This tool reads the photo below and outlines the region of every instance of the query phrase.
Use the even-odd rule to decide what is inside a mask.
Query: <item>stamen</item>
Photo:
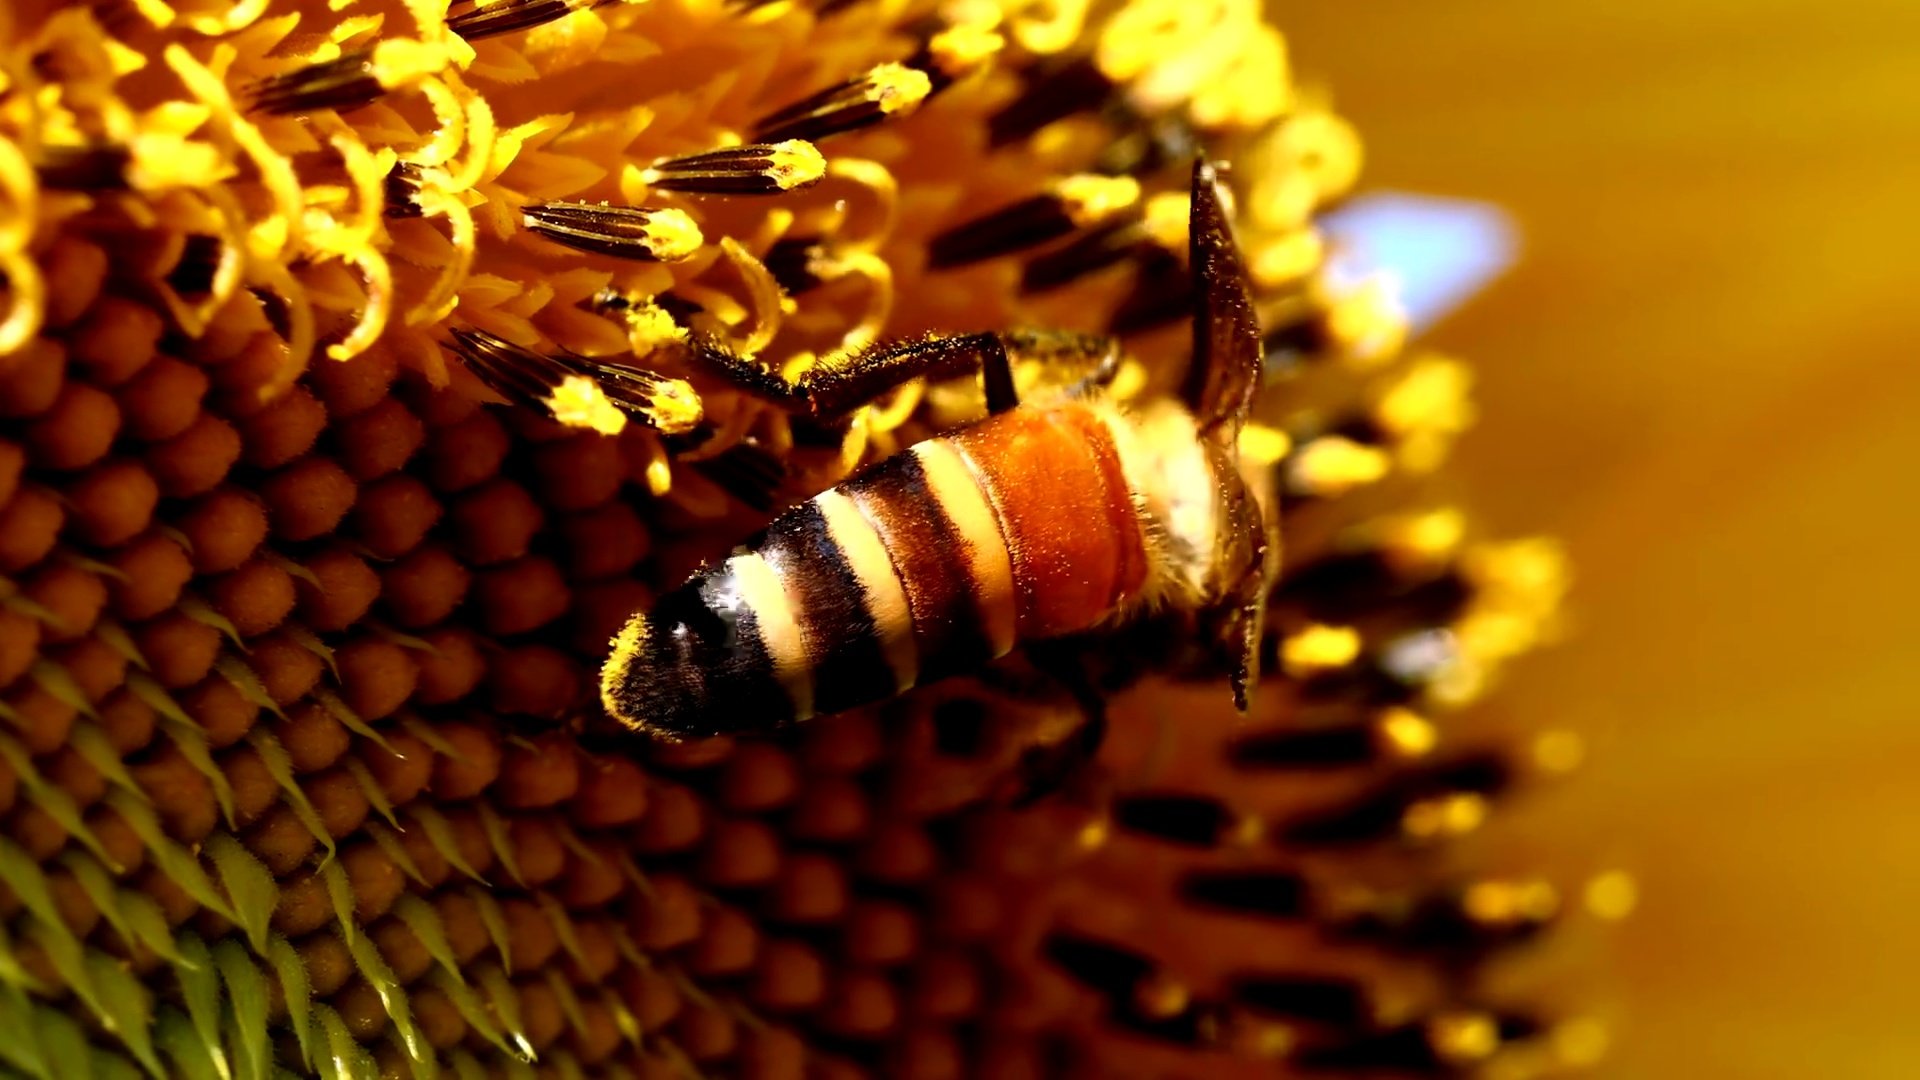
[[[1192,315],[1195,293],[1192,280],[1185,267],[1178,258],[1156,246],[1139,258],[1140,270],[1134,286],[1116,310],[1110,322],[1110,332],[1122,335],[1141,332],[1188,318]]]
[[[1345,805],[1310,814],[1286,823],[1281,834],[1287,844],[1330,847],[1363,844],[1392,838],[1427,839],[1469,831],[1483,820],[1491,800],[1511,788],[1515,781],[1514,766],[1496,752],[1486,752],[1439,765],[1410,771],[1388,780]]]
[[[996,148],[1026,139],[1053,122],[1076,114],[1097,111],[1114,95],[1115,85],[1088,57],[1080,57],[1070,62],[1043,72],[1029,84],[1019,98],[991,118],[988,125],[990,146]]]
[[[1298,874],[1271,871],[1239,870],[1197,870],[1188,874],[1180,883],[1180,895],[1183,900],[1201,906],[1282,919],[1300,918],[1307,913],[1308,886]]]
[[[127,186],[125,172],[132,159],[128,148],[113,145],[67,146],[43,146],[37,149],[33,169],[41,184],[50,189],[88,191],[117,190]]]
[[[1135,987],[1155,971],[1154,962],[1139,953],[1111,943],[1056,930],[1041,943],[1044,955],[1078,982],[1111,998],[1124,999],[1132,994]]]
[[[454,348],[478,378],[511,402],[537,407],[560,423],[610,434],[621,432],[631,417],[666,434],[684,433],[696,427],[704,416],[699,396],[690,384],[629,365],[558,354],[541,354],[478,329],[454,328]]]
[[[262,80],[254,85],[251,92],[253,106],[263,112],[282,114],[327,108],[344,111],[367,105],[380,97],[386,90],[375,73],[371,49],[349,53],[336,58]]]
[[[891,116],[911,114],[931,93],[933,88],[928,74],[899,63],[880,64],[863,75],[823,91],[766,116],[755,127],[755,138],[762,142],[780,142],[794,138],[817,142],[827,136],[874,124]]]
[[[1021,288],[1027,294],[1041,293],[1067,285],[1080,278],[1120,263],[1142,252],[1150,242],[1136,220],[1122,220],[1085,232],[1064,245],[1035,257],[1023,269]]]
[[[1198,847],[1215,847],[1235,833],[1236,820],[1230,809],[1218,800],[1202,796],[1180,794],[1135,793],[1117,800],[1112,808],[1114,823],[1119,828],[1183,845]]]
[[[824,283],[829,266],[828,256],[820,237],[787,237],[775,242],[762,261],[781,288],[790,296],[796,296]]]
[[[1375,759],[1379,740],[1372,725],[1345,725],[1319,729],[1265,731],[1236,739],[1228,748],[1228,760],[1238,768],[1301,771],[1345,768],[1367,764]]]
[[[812,144],[798,138],[772,144],[754,144],[720,149],[662,162],[645,171],[642,178],[654,188],[709,194],[772,195],[809,187],[823,179],[827,162]]]
[[[1042,244],[1085,227],[1102,224],[1134,208],[1140,201],[1140,184],[1131,178],[1081,174],[1057,180],[1050,192],[1037,195],[944,231],[929,242],[929,267],[937,269],[969,264]]]
[[[1200,138],[1183,117],[1170,114],[1147,119],[1140,119],[1127,125],[1125,131],[1106,148],[1096,162],[1096,171],[1113,175],[1147,176],[1173,166],[1183,166],[1203,151]]]
[[[574,12],[605,6],[618,0],[498,0],[492,3],[473,3],[457,14],[448,14],[446,21],[447,28],[469,42],[533,27],[554,21]]]
[[[1307,976],[1252,975],[1236,978],[1229,993],[1235,1001],[1252,1010],[1343,1027],[1351,1027],[1365,1023],[1373,1012],[1372,1005],[1361,986],[1346,980]]]
[[[282,114],[327,109],[345,111],[367,105],[392,89],[415,84],[445,68],[448,58],[443,47],[404,39],[388,39],[377,45],[262,80],[252,88],[252,106],[268,113]]]
[[[626,207],[575,202],[553,202],[527,205],[522,211],[526,227],[551,240],[581,250],[627,259],[671,262],[691,257],[705,241],[693,218],[681,210]]]
[[[932,83],[931,92],[938,93],[959,79],[985,66],[1005,47],[1005,38],[990,25],[964,24],[933,32],[917,52],[905,62],[906,66],[926,73]]]
[[[396,163],[385,179],[384,187],[385,197],[384,216],[391,218],[407,218],[424,216],[425,209],[418,200],[424,178],[421,168],[414,164],[402,161]]]

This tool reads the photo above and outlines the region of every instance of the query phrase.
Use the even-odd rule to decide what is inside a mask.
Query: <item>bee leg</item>
[[[1035,360],[1050,368],[1058,368],[1064,373],[1080,372],[1078,378],[1067,384],[1064,393],[1069,397],[1081,397],[1110,384],[1118,372],[1123,358],[1122,347],[1118,337],[1049,330],[1017,330],[1001,334],[1001,342],[1012,360]]]
[[[1267,604],[1278,569],[1277,552],[1263,544],[1253,555],[1254,561],[1231,587],[1216,609],[1219,647],[1227,666],[1230,686],[1236,709],[1244,715],[1248,709],[1250,688],[1259,680],[1261,652],[1265,630]]]
[[[1084,776],[1097,758],[1108,732],[1108,722],[1103,707],[1089,712],[1080,728],[1060,743],[1026,751],[1016,768],[1021,779],[1020,788],[1007,799],[1007,805],[1014,809],[1026,808],[1050,796],[1063,792]]]
[[[1026,648],[1030,659],[1070,695],[1084,719],[1078,728],[1059,742],[1026,750],[1015,769],[1016,785],[1003,795],[1010,808],[1025,808],[1049,796],[1072,790],[1077,798],[1097,802],[1096,794],[1086,785],[1108,733],[1107,698],[1088,662],[1087,642],[1069,639],[1030,643]]]
[[[693,334],[688,352],[689,361],[707,373],[727,383],[742,392],[788,411],[803,412],[809,408],[806,391],[800,383],[790,380],[753,359],[739,355],[709,336]]]
[[[881,344],[843,356],[825,358],[803,376],[801,385],[813,414],[822,420],[842,416],[917,377],[951,378],[979,371],[983,377],[988,412],[1001,413],[1018,405],[1007,347],[999,334],[979,333],[947,337],[925,337]]]

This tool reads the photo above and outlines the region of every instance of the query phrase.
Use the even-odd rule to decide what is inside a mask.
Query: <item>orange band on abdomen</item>
[[[1113,441],[1101,416],[1079,404],[1041,410],[1017,409],[950,436],[987,492],[1008,542],[1015,586],[1018,635],[1023,638],[1048,637],[1086,629],[1109,615],[1144,584],[1147,568],[1144,534]]]

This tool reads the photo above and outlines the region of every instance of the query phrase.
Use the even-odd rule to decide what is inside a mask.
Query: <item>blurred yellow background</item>
[[[1366,185],[1485,199],[1507,208],[1523,232],[1518,268],[1430,339],[1477,362],[1482,421],[1460,451],[1473,503],[1501,533],[1548,531],[1567,538],[1578,573],[1573,642],[1517,665],[1505,701],[1546,724],[1572,723],[1595,734],[1591,765],[1571,790],[1542,801],[1528,827],[1630,868],[1641,882],[1641,907],[1618,934],[1602,980],[1625,1009],[1609,1074],[1636,1077],[1920,1077],[1920,582],[1920,164],[1920,2],[1712,0],[1540,3],[1529,0],[1375,0],[1362,4],[1272,3],[1299,72],[1359,126],[1368,150]]]

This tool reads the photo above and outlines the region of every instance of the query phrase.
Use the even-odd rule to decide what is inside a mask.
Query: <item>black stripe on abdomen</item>
[[[804,650],[813,675],[813,704],[815,713],[827,714],[892,697],[896,693],[895,674],[886,657],[859,578],[838,543],[832,539],[825,516],[811,500],[782,514],[770,525],[758,550],[781,579],[800,630]]]
[[[979,616],[977,586],[971,574],[963,540],[929,483],[918,456],[902,452],[867,470],[839,489],[852,498],[882,539],[907,596],[919,658],[919,683],[978,668],[993,656],[993,650]]]
[[[778,681],[752,609],[738,601],[738,587],[725,563],[708,569],[661,598],[645,617],[646,634],[609,691],[620,715],[637,719],[652,729],[684,738],[767,730],[793,719],[792,698]]]

